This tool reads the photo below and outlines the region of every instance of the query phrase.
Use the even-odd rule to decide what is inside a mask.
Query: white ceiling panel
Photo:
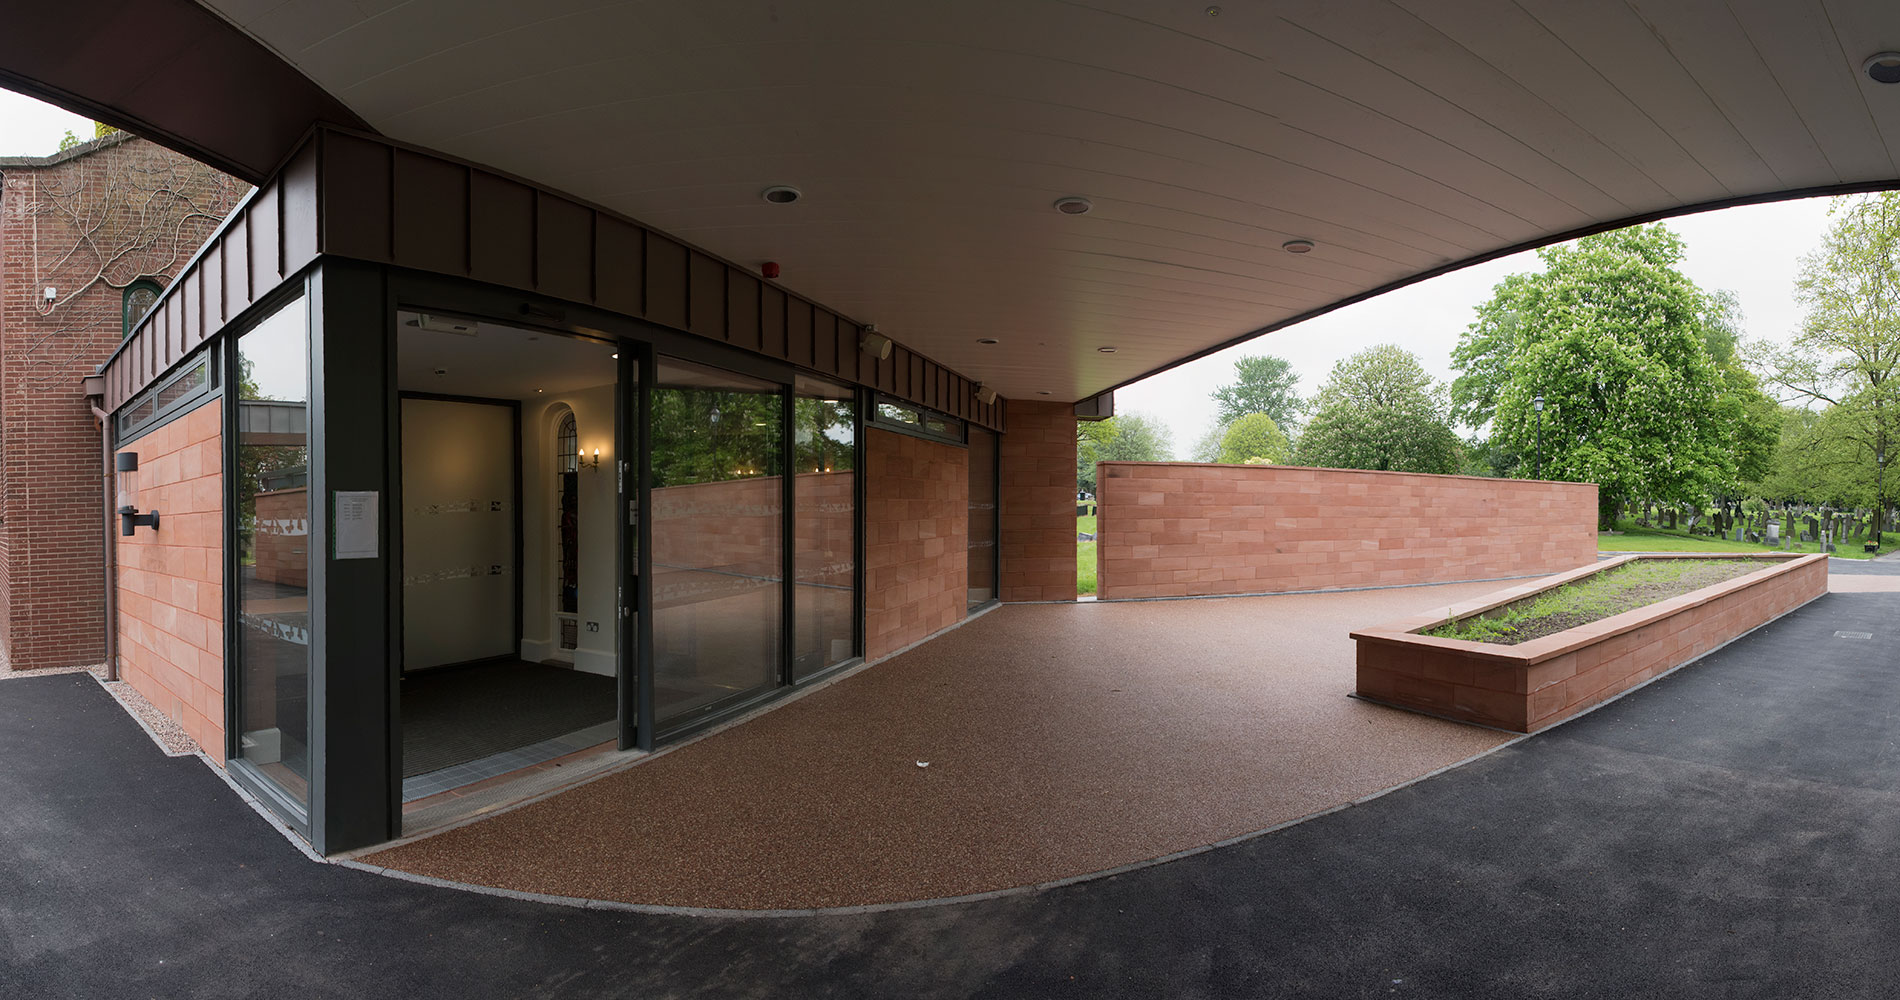
[[[785,284],[1012,396],[1080,398],[1221,344],[1437,269],[1588,227],[1692,206],[1801,189],[1891,183],[1900,172],[1900,87],[1874,84],[1859,69],[1868,54],[1900,47],[1900,20],[1879,0],[1257,0],[1220,4],[1147,0],[977,0],[931,5],[885,0],[541,0],[370,0],[330,4],[204,0],[387,135],[519,174],[623,212],[744,265],[780,262]],[[762,188],[795,184],[806,196],[790,207],[764,204]],[[1094,211],[1072,218],[1051,209],[1066,194],[1090,197]],[[1293,238],[1315,240],[1316,252],[1296,257],[1279,249]]]

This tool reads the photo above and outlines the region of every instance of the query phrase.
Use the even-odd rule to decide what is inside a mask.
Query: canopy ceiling
[[[940,5],[896,0],[536,0],[358,0],[352,3],[208,0],[203,5],[314,83],[319,100],[230,103],[208,71],[196,106],[154,107],[135,85],[88,93],[94,71],[75,64],[37,75],[15,68],[13,46],[0,41],[0,68],[29,87],[114,108],[178,142],[177,115],[198,122],[182,144],[240,162],[260,121],[352,116],[383,134],[513,172],[619,211],[744,265],[778,262],[783,283],[1014,397],[1078,399],[1246,336],[1419,276],[1584,230],[1700,206],[1810,191],[1889,186],[1900,176],[1900,86],[1875,83],[1862,69],[1869,55],[1900,48],[1900,23],[1887,0],[1282,0],[1220,3],[1137,0],[968,0]],[[798,202],[776,206],[760,197],[773,184],[799,188]],[[80,0],[70,32],[115,30],[85,21],[85,7],[124,5]],[[1052,206],[1067,195],[1090,199],[1088,214],[1062,215]],[[208,109],[227,109],[221,127],[202,127]],[[1308,255],[1282,250],[1289,240],[1312,240]]]

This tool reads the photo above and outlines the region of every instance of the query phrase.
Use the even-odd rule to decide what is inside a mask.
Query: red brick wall
[[[883,656],[960,621],[967,611],[968,453],[965,449],[872,427],[867,430],[866,591],[866,659]]]
[[[159,709],[181,723],[207,754],[222,763],[224,755],[223,652],[223,537],[220,410],[214,399],[122,448],[139,455],[138,507],[160,512],[159,529],[137,528],[131,537],[117,537],[120,675]]]
[[[1103,599],[1283,592],[1426,583],[1546,574],[1588,564],[1596,560],[1596,485],[1310,468],[1169,463],[1102,463],[1099,477],[1098,592]]]
[[[1012,399],[1009,405],[1009,430],[1000,439],[1001,490],[1001,598],[1005,601],[1072,601],[1076,598],[1075,475],[1076,422],[1071,404],[1026,402]]]
[[[80,380],[115,349],[121,340],[123,288],[142,277],[166,285],[248,188],[244,184],[142,139],[113,138],[42,160],[0,162],[5,187],[0,196],[0,640],[14,669],[94,663],[104,658],[102,473],[99,430],[83,397]],[[42,297],[49,285],[57,295],[50,307]]]
[[[1447,615],[1432,613],[1353,633],[1357,648],[1356,692],[1365,698],[1446,717],[1522,732],[1536,732],[1634,688],[1828,592],[1827,558],[1819,554],[1786,558],[1783,566],[1722,582],[1702,590],[1510,647],[1413,634],[1445,623]],[[1610,562],[1493,595],[1453,609],[1462,618],[1611,567]],[[1651,558],[1763,558],[1749,554],[1685,553]]]

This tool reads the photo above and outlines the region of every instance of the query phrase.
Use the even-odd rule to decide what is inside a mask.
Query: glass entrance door
[[[783,466],[786,393],[782,385],[674,359],[658,358],[647,401],[650,620],[646,624],[653,681],[648,691],[658,734],[675,731],[779,685],[784,677],[785,470]]]

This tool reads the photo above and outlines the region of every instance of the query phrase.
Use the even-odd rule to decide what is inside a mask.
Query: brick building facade
[[[12,670],[94,663],[105,658],[101,430],[82,392],[81,380],[109,357],[126,333],[125,312],[153,302],[249,188],[244,183],[143,139],[117,132],[46,157],[0,157],[0,648]]]

